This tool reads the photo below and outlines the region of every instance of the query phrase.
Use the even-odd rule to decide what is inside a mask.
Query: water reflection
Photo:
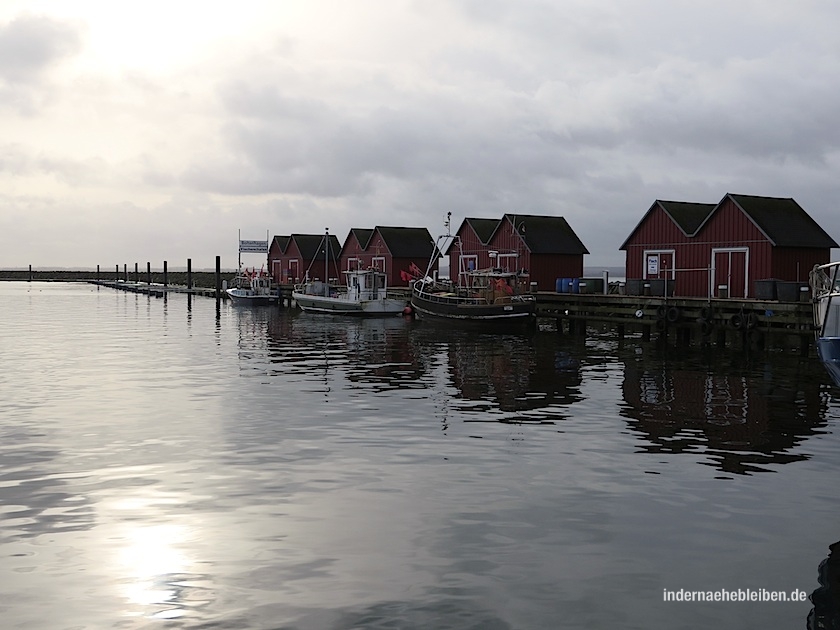
[[[553,422],[569,416],[563,408],[581,400],[581,361],[571,348],[561,347],[555,335],[511,334],[490,335],[475,331],[443,330],[399,317],[362,319],[307,315],[288,312],[277,315],[265,310],[245,310],[237,314],[240,339],[240,358],[247,364],[257,355],[264,356],[271,366],[270,373],[278,377],[313,375],[320,371],[326,383],[330,371],[348,382],[348,389],[378,394],[394,390],[452,388],[458,411],[469,415],[471,421]],[[437,368],[440,364],[445,367],[443,383]],[[544,414],[529,413],[551,407],[551,412]]]
[[[625,356],[622,392],[626,405],[621,411],[637,434],[644,437],[641,451],[652,453],[702,453],[707,457],[705,463],[727,473],[744,474],[771,470],[770,465],[801,461],[809,457],[795,448],[808,437],[820,432],[826,425],[827,400],[824,394],[824,384],[809,373],[788,373],[790,364],[784,367],[768,362],[756,365],[740,364],[735,360],[708,357],[704,362],[692,364],[673,359]],[[806,371],[813,366],[797,366]]]
[[[568,406],[581,400],[581,360],[565,349],[555,345],[557,341],[553,336],[517,335],[488,335],[457,331],[444,337],[442,342],[447,359],[452,386],[456,389],[461,403],[455,408],[470,415],[467,421],[476,422],[488,421],[552,423],[568,417]],[[529,413],[550,408],[550,413]],[[499,415],[492,413],[498,410],[504,414]]]

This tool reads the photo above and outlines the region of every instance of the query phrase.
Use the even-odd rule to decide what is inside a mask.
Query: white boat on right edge
[[[816,266],[809,275],[813,301],[814,322],[816,334],[816,344],[819,357],[836,384],[840,386],[840,262],[834,262],[823,265]]]
[[[305,312],[367,316],[379,316],[403,313],[407,306],[407,299],[388,296],[387,289],[387,275],[376,269],[357,269],[344,272],[346,279],[346,285],[342,287],[319,281],[306,282],[295,286],[292,296],[298,306]]]

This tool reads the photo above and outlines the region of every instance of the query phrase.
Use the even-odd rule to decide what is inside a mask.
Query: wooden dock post
[[[147,261],[147,285],[151,286],[151,263]]]
[[[124,276],[124,281],[127,283],[129,279],[128,273],[128,269],[127,264],[124,263],[124,270],[123,268]]]
[[[32,270],[32,266],[30,263],[29,268],[29,278],[28,282],[32,283],[32,276],[33,278]]]
[[[215,269],[215,294],[217,305],[221,299],[221,257],[217,255],[215,260],[216,264]]]
[[[191,260],[189,257],[187,260],[187,289],[190,290],[192,289],[192,271]]]
[[[115,267],[115,277],[114,279],[115,283],[118,282],[119,278],[119,267],[118,263]]]
[[[100,280],[100,265],[98,264],[97,263],[96,278],[97,284]]]
[[[800,335],[800,355],[803,357],[807,357],[809,353],[810,337],[806,335]]]
[[[167,262],[165,259],[163,262],[163,283],[164,287],[168,287],[168,271]]]
[[[134,276],[135,282],[135,283],[139,283],[139,267],[137,262],[135,262]]]

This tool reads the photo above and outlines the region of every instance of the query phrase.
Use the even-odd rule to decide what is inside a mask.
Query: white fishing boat
[[[819,357],[836,384],[840,386],[840,262],[834,262],[815,267],[810,274],[810,283],[812,294],[816,344]]]
[[[295,286],[292,296],[298,306],[306,312],[372,316],[397,314],[403,312],[407,304],[405,299],[390,297],[387,290],[387,275],[376,269],[359,269],[344,272],[346,285],[339,287],[323,281],[306,282]]]
[[[258,271],[254,269],[250,270],[246,268],[233,279],[232,286],[226,289],[226,293],[231,299],[233,303],[254,305],[267,304],[276,304],[278,300],[278,292],[273,286],[271,276],[262,270]]]

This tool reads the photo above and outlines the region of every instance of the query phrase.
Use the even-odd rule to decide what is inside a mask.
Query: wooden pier
[[[788,347],[792,344],[806,356],[814,338],[812,302],[783,302],[767,300],[718,298],[682,298],[678,297],[556,293],[552,292],[537,292],[537,317],[556,319],[558,332],[585,334],[587,324],[605,324],[613,326],[619,339],[634,331],[641,334],[642,339],[649,340],[654,334],[662,338],[672,338],[678,343],[689,344],[695,341],[720,345],[737,342],[757,347]]]
[[[587,327],[609,328],[618,338],[637,337],[646,342],[654,338],[672,341],[679,345],[703,344],[730,345],[745,348],[762,348],[767,347],[795,349],[807,357],[814,340],[813,309],[811,301],[790,302],[752,299],[671,297],[589,293],[561,293],[542,291],[535,292],[538,321],[554,320],[558,333],[586,335]],[[201,296],[227,298],[226,294],[213,288],[200,288],[120,280],[89,281],[100,286],[160,297],[168,292],[185,293]],[[293,308],[292,292],[294,284],[282,284],[277,287],[280,307]],[[388,291],[410,299],[410,289],[394,287]]]
[[[142,294],[160,298],[167,293],[184,293],[206,297],[215,298],[217,294],[216,289],[208,288],[189,287],[181,285],[167,285],[151,283],[135,282],[120,280],[88,280],[87,282],[99,286],[130,292]],[[222,291],[220,295],[220,299],[227,299],[226,293]]]

